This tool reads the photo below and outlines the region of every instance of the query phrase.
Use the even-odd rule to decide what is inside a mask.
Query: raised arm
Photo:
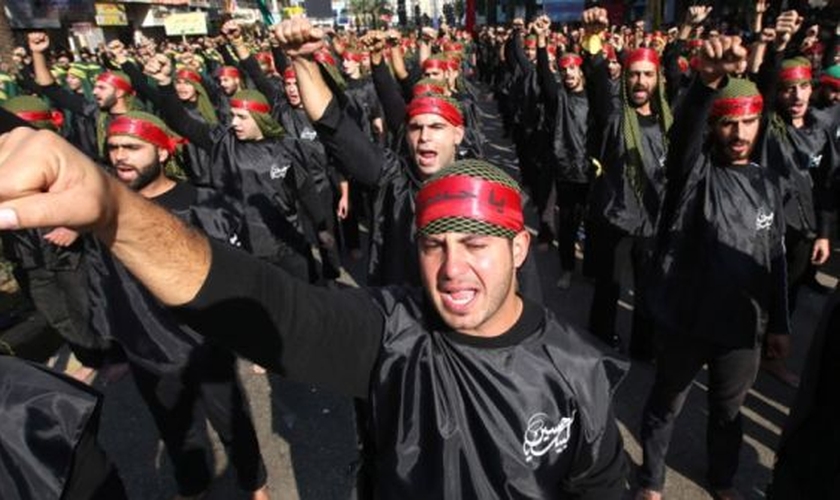
[[[158,84],[158,92],[162,117],[173,130],[187,139],[198,147],[209,151],[213,145],[212,134],[213,126],[201,120],[192,117],[188,112],[177,96],[172,85],[172,68],[170,59],[166,56],[159,54],[147,63],[145,70]]]
[[[278,269],[224,243],[213,244],[169,212],[126,188],[55,133],[19,128],[0,137],[0,230],[57,226],[90,229],[146,288],[164,304],[183,307],[177,311],[183,320],[201,334],[206,335],[286,377],[326,386],[354,396],[366,396],[369,375],[378,355],[383,328],[383,317],[366,291],[331,291],[300,282]],[[0,127],[9,125],[6,112],[0,112]],[[248,327],[245,335],[241,328],[244,317]]]
[[[365,185],[376,185],[380,178],[384,161],[384,152],[372,143],[351,117],[347,116],[340,108],[332,92],[323,77],[319,65],[312,60],[312,55],[321,48],[323,41],[323,33],[320,29],[312,27],[307,19],[292,19],[281,23],[276,29],[276,36],[295,69],[299,91],[306,113],[317,129],[320,138],[330,154],[336,158],[347,174]]]
[[[78,115],[83,115],[91,113],[92,107],[88,106],[88,102],[82,95],[73,93],[63,87],[57,85],[51,74],[46,57],[46,52],[49,48],[50,42],[48,35],[43,32],[32,32],[27,35],[29,47],[32,54],[32,63],[35,81],[39,88],[40,93],[49,98],[57,107],[71,112]]]
[[[558,97],[559,87],[555,78],[550,69],[550,66],[547,49],[547,40],[550,33],[551,20],[546,16],[542,16],[534,22],[534,27],[537,37],[537,71],[538,81],[541,91],[541,95],[546,107],[546,115],[552,117],[556,115],[558,103]]]

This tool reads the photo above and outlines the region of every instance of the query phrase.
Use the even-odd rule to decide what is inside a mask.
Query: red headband
[[[832,87],[836,90],[840,89],[840,78],[834,77],[827,74],[823,74],[820,78],[820,84]]]
[[[640,61],[650,62],[659,67],[660,63],[660,59],[658,54],[655,50],[648,48],[639,48],[630,52],[627,58],[626,63],[627,66]]]
[[[746,116],[761,113],[763,108],[763,97],[759,94],[753,95],[755,96],[716,99],[713,103],[710,113],[710,118],[718,118],[726,116]]]
[[[356,52],[345,51],[342,55],[343,60],[349,60],[355,62],[362,62],[364,58],[364,54]]]
[[[573,54],[565,54],[560,57],[558,64],[559,68],[579,67],[582,65],[583,59],[579,55]]]
[[[294,68],[293,67],[289,67],[284,70],[283,77],[284,81],[293,80],[297,80],[296,72]]]
[[[176,79],[185,80],[191,81],[195,83],[201,84],[202,82],[201,76],[197,73],[193,71],[189,70],[181,69],[176,74]]]
[[[454,126],[463,126],[463,118],[459,110],[454,105],[442,98],[434,96],[421,96],[413,99],[406,108],[406,115],[408,119],[421,114],[434,114],[441,117]]]
[[[537,45],[537,41],[533,39],[525,39],[523,45],[524,47],[529,48],[536,47]]]
[[[111,72],[104,72],[98,76],[96,81],[105,83],[111,85],[117,89],[122,90],[127,93],[133,94],[134,92],[133,88],[130,82],[119,76]]]
[[[54,125],[56,129],[60,129],[64,122],[64,117],[62,113],[56,110],[51,111],[21,111],[14,113],[20,118],[29,122],[34,122],[49,121]]]
[[[413,96],[416,97],[428,93],[441,95],[445,93],[445,88],[441,86],[432,84],[425,83],[427,84],[418,84],[413,87]]]
[[[445,177],[423,186],[418,193],[416,201],[416,228],[423,228],[433,221],[446,217],[462,217],[480,221],[517,232],[523,231],[524,225],[520,193],[515,189],[496,182],[464,175],[454,175]]]
[[[219,77],[241,78],[241,74],[237,68],[230,66],[223,66],[219,72]]]
[[[173,153],[178,145],[184,142],[182,139],[172,137],[163,130],[154,124],[142,119],[122,116],[113,120],[108,127],[108,136],[125,135],[131,135],[169,152]]]
[[[314,53],[313,57],[315,61],[324,64],[329,64],[335,66],[336,62],[330,53],[324,50]]]
[[[274,63],[273,62],[273,58],[271,54],[266,52],[260,52],[255,55],[255,57],[258,61],[270,64]]]
[[[794,66],[780,71],[779,76],[780,81],[784,82],[799,81],[804,80],[809,82],[812,78],[812,72],[810,67],[806,66]]]
[[[271,107],[267,104],[256,101],[240,99],[231,99],[230,104],[232,109],[240,109],[260,113],[268,113],[271,111]]]
[[[445,60],[441,59],[433,59],[429,58],[424,61],[422,65],[423,70],[438,69],[446,71],[450,69],[449,62]]]

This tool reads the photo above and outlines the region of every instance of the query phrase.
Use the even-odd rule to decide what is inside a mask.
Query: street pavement
[[[277,375],[255,374],[249,361],[240,361],[240,374],[247,392],[268,473],[272,498],[313,500],[344,499],[350,494],[356,453],[351,399],[309,386],[281,380]],[[105,394],[101,433],[101,442],[120,470],[131,499],[143,500],[171,498],[176,492],[170,462],[161,445],[150,415],[139,398],[130,376],[106,385],[96,382]],[[770,479],[775,447],[795,392],[762,371],[745,404],[745,437],[736,485],[747,499],[760,499]],[[665,497],[671,499],[699,500],[711,498],[705,489],[705,428],[707,410],[705,398],[707,379],[705,371],[698,376],[677,424],[669,455]],[[554,286],[559,273],[559,258],[555,246],[536,253],[546,305],[557,314],[582,327],[586,325],[593,288],[591,282],[576,273],[570,290],[561,291]],[[639,429],[641,414],[653,377],[653,367],[640,363],[635,362],[616,395],[616,412],[633,469],[640,462]],[[799,372],[825,297],[805,289],[793,321],[794,329],[793,351],[790,366]],[[488,160],[511,170],[516,171],[516,161],[510,141],[502,137],[501,121],[491,100],[485,95],[480,104],[487,142]],[[223,449],[215,435],[209,432],[218,477],[205,499],[210,500],[248,498],[236,487],[234,474],[228,466]],[[626,342],[629,334],[632,305],[629,275],[619,310],[619,332]],[[365,263],[347,260],[344,265],[348,272],[341,280],[349,284],[361,282]],[[833,283],[833,277],[819,276],[827,283]],[[629,488],[625,498],[633,498]]]

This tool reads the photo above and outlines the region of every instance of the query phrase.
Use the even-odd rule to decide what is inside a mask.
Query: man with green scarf
[[[89,286],[91,290],[91,323],[100,336],[115,339],[123,348],[136,385],[152,415],[172,462],[178,489],[177,500],[198,499],[209,487],[213,477],[206,460],[211,452],[204,438],[207,417],[227,450],[240,487],[252,500],[267,500],[266,475],[256,435],[236,372],[236,358],[228,351],[204,341],[193,331],[182,326],[103,246],[93,244],[89,257]],[[237,246],[241,230],[241,207],[216,191],[177,181],[166,173],[182,140],[155,115],[133,111],[114,119],[109,125],[107,139],[108,154],[114,175],[120,183],[162,207],[202,233],[225,244]]]
[[[240,90],[230,99],[232,119],[230,126],[220,124],[212,125],[194,118],[187,112],[172,86],[172,66],[169,57],[158,55],[146,65],[146,72],[158,82],[163,118],[177,132],[208,153],[209,159],[205,166],[210,186],[243,203],[247,228],[244,246],[258,257],[281,267],[302,280],[314,280],[317,274],[309,243],[304,235],[298,207],[299,201],[311,217],[313,224],[319,231],[318,237],[334,242],[325,231],[325,216],[312,181],[306,170],[307,151],[300,141],[284,135],[282,127],[270,116],[271,108],[265,96],[255,90]]]
[[[742,500],[734,486],[743,436],[741,407],[757,375],[763,340],[772,356],[784,357],[788,351],[790,328],[787,307],[783,196],[775,172],[750,160],[761,138],[763,99],[755,85],[747,80],[729,77],[748,54],[739,37],[721,36],[705,42],[697,68],[698,77],[687,92],[669,136],[670,143],[666,168],[667,182],[657,242],[655,277],[650,288],[650,309],[656,323],[658,345],[655,380],[643,414],[641,436],[644,458],[637,475],[640,488],[636,500],[661,500],[665,480],[666,457],[674,426],[698,371],[708,365],[707,480],[712,496],[720,500]],[[698,126],[698,120],[707,120],[707,127]]]
[[[603,131],[600,153],[596,155],[602,165],[595,179],[589,202],[589,213],[593,229],[587,238],[587,252],[594,252],[596,279],[589,323],[590,331],[604,341],[617,347],[621,345],[615,326],[620,288],[621,267],[632,261],[634,273],[634,290],[633,329],[629,349],[631,356],[650,361],[653,356],[652,330],[644,305],[644,269],[651,240],[654,234],[664,188],[664,162],[667,149],[666,134],[673,120],[665,95],[659,55],[653,49],[641,48],[629,52],[625,58],[623,91],[620,100],[596,99],[590,103],[596,130]],[[582,13],[585,31],[584,50],[596,56],[602,51],[601,35],[609,25],[606,9],[592,8]],[[608,96],[610,87],[607,64],[604,57],[594,57],[591,81],[592,95]]]
[[[48,65],[46,52],[50,47],[50,38],[45,32],[29,32],[28,37],[29,48],[32,53],[35,81],[41,88],[41,93],[62,109],[69,111],[84,121],[78,125],[76,132],[72,137],[77,141],[75,145],[92,157],[104,161],[105,153],[105,141],[107,126],[113,117],[123,114],[135,107],[133,96],[134,92],[130,78],[120,71],[107,71],[97,76],[92,92],[94,101],[87,100],[83,95],[77,94],[57,85]]]

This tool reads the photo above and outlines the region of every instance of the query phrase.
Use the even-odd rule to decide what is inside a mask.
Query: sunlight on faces
[[[97,81],[94,85],[92,91],[94,99],[101,110],[109,110],[117,103],[118,97],[122,97],[125,93],[112,85],[102,81]]]
[[[792,118],[796,119],[803,118],[808,110],[808,106],[812,91],[812,87],[811,82],[806,81],[791,83],[782,83],[778,96],[778,100],[780,105],[788,114]]]
[[[756,141],[760,125],[760,114],[751,114],[743,116],[724,117],[712,123],[712,131],[715,142],[715,146],[725,160],[733,164],[747,164]]]
[[[240,90],[240,79],[238,78],[224,75],[219,77],[219,82],[220,86],[226,95],[231,96]]]
[[[521,231],[512,239],[495,236],[477,235],[452,232],[418,237],[419,258],[422,282],[427,294],[443,321],[451,328],[465,334],[480,336],[495,336],[503,333],[513,326],[519,316],[518,301],[516,295],[516,269],[521,266],[527,255],[531,235],[526,231]]]
[[[182,101],[189,102],[193,102],[197,100],[198,94],[197,90],[194,86],[183,79],[177,79],[175,82],[175,90],[178,97]]]
[[[82,88],[83,81],[78,77],[72,74],[67,74],[65,80],[67,85],[70,90],[75,92]]]
[[[299,93],[299,89],[297,83],[297,79],[289,78],[284,80],[284,88],[287,99],[289,103],[292,107],[297,107],[301,105],[302,101]]]
[[[427,113],[414,116],[408,122],[406,138],[415,162],[422,176],[427,177],[437,172],[442,168],[454,162],[457,149],[464,136],[464,128],[453,125],[442,117],[436,114]]]
[[[573,65],[558,69],[564,85],[567,90],[574,92],[582,90],[583,84],[583,76],[581,67]]]
[[[249,111],[235,108],[230,110],[232,115],[231,121],[232,127],[238,140],[243,141],[255,141],[264,139],[263,134],[256,121],[254,120]]]
[[[116,177],[134,191],[140,191],[158,178],[162,173],[162,167],[169,157],[169,153],[165,150],[140,139],[126,135],[114,135],[107,138],[108,153],[110,161],[115,170]]]
[[[359,78],[361,70],[361,63],[349,58],[344,58],[342,61],[342,68],[345,74],[352,78]]]
[[[649,61],[635,61],[627,68],[625,76],[628,96],[630,97],[630,104],[635,107],[642,107],[649,103],[651,97],[657,85],[658,69],[654,63]]]

